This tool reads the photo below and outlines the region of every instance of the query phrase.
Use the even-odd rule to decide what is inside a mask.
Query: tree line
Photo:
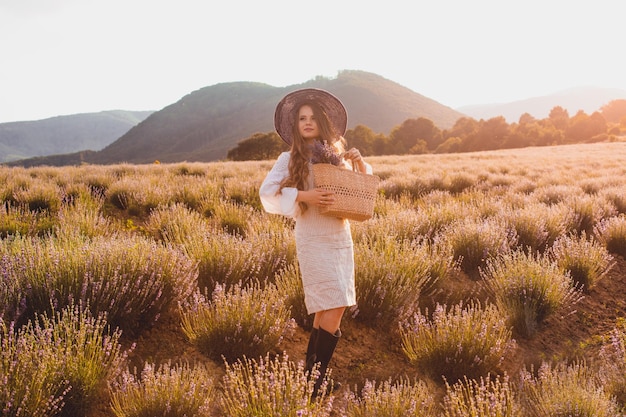
[[[614,140],[626,130],[626,100],[618,99],[610,102],[597,111],[589,115],[582,110],[571,116],[567,110],[560,106],[553,107],[547,118],[538,119],[527,113],[522,114],[517,123],[507,123],[503,116],[479,120],[469,117],[462,117],[449,129],[439,129],[430,119],[422,117],[408,119],[392,129],[389,135],[374,132],[368,126],[358,125],[346,131],[345,138],[350,147],[356,147],[366,156],[468,152],[515,148],[598,142]],[[282,151],[288,150],[287,146],[274,131],[267,133],[257,133],[241,141],[227,153],[227,159],[236,161],[276,159]]]

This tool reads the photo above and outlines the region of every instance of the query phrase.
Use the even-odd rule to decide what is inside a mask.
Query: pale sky
[[[623,1],[508,0],[319,0],[315,1],[255,0],[0,0],[0,122],[35,120],[60,115],[118,109],[129,110],[159,110],[200,88],[231,81],[256,81],[279,87],[303,83],[317,76],[335,77],[340,70],[361,70],[375,73],[454,109],[464,105],[508,102],[544,95],[579,86],[592,86],[626,89],[626,69]]]

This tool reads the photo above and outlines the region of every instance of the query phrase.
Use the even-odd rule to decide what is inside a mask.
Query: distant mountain
[[[538,119],[547,118],[551,110],[556,106],[560,106],[568,111],[571,117],[581,110],[588,114],[599,110],[603,106],[616,99],[626,99],[626,90],[618,89],[590,87],[579,87],[561,91],[550,95],[531,98],[514,102],[466,106],[455,109],[475,119],[488,119],[499,116],[504,116],[508,123],[518,122],[521,115],[527,113]]]
[[[131,111],[116,110],[94,113],[88,113],[55,117],[41,120],[4,123],[0,124],[0,162],[5,162],[34,157],[72,153],[85,150],[100,150],[118,139],[132,127],[138,124],[150,115],[153,111]]]
[[[20,162],[26,166],[34,164],[66,165],[86,162],[100,164],[127,163],[151,163],[157,160],[164,162],[193,161],[212,161],[224,159],[229,149],[234,148],[238,142],[260,132],[270,132],[274,130],[273,117],[276,104],[288,92],[302,88],[323,88],[338,96],[344,103],[348,111],[348,129],[363,124],[376,132],[386,134],[409,118],[425,117],[441,128],[451,127],[463,114],[378,75],[361,71],[341,71],[336,78],[319,77],[301,84],[284,87],[274,87],[263,83],[243,82],[222,83],[200,89],[187,95],[177,102],[154,113],[122,135],[119,139],[97,152],[85,152]]]

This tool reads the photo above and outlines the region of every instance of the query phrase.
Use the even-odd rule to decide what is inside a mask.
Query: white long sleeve
[[[282,152],[279,156],[276,162],[264,180],[259,191],[261,202],[265,210],[269,213],[282,215],[293,218],[299,215],[300,209],[296,200],[298,193],[297,187],[283,187],[281,190],[281,183],[288,175],[288,166],[290,158],[290,152]]]
[[[281,183],[288,175],[288,166],[290,159],[290,152],[282,152],[279,156],[276,162],[264,180],[259,191],[261,202],[265,210],[269,213],[282,215],[293,218],[297,217],[300,213],[300,209],[299,205],[296,201],[298,194],[297,188],[293,187],[285,187],[281,188]],[[372,174],[372,166],[365,161],[366,174]],[[352,169],[348,162],[343,165],[348,169]]]

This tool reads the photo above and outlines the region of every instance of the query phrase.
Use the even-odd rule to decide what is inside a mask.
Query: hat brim
[[[319,104],[328,116],[334,130],[340,135],[344,136],[347,125],[347,113],[345,107],[339,99],[327,91],[319,89],[309,88],[294,91],[288,94],[278,103],[275,111],[274,120],[275,128],[280,137],[290,146],[293,142],[293,128],[295,121],[295,116],[294,111],[303,103],[307,101],[313,101]]]

